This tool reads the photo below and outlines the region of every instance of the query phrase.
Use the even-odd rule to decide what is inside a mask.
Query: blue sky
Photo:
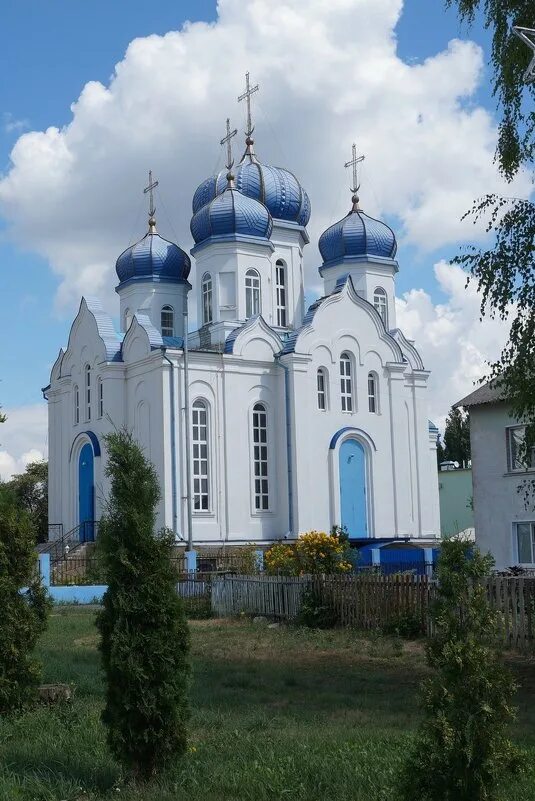
[[[216,3],[205,0],[178,3],[174,0],[113,2],[101,0],[12,0],[3,5],[0,32],[0,67],[4,76],[10,76],[0,85],[0,165],[4,174],[10,169],[10,152],[19,135],[27,130],[43,130],[52,125],[60,127],[72,120],[71,107],[88,81],[98,80],[106,85],[116,63],[121,61],[128,45],[134,38],[176,30],[188,19],[211,21],[216,19]],[[58,312],[53,305],[59,282],[44,258],[6,240],[4,223],[0,220],[0,230],[5,235],[0,241],[0,258],[2,266],[3,309],[1,331],[3,344],[0,365],[0,403],[7,408],[39,402],[41,387],[48,383],[48,373],[60,345],[66,341],[73,310]],[[418,63],[444,49],[451,38],[470,38],[482,45],[488,54],[488,36],[479,24],[470,29],[460,25],[454,11],[444,11],[442,0],[406,0],[404,11],[396,30],[399,56],[409,64]],[[411,269],[399,272],[398,291],[403,292],[415,287],[423,287],[437,303],[443,298],[428,266],[442,257],[449,258],[458,248],[452,247],[423,255],[413,248],[405,247],[400,250],[400,261],[411,265]],[[470,101],[494,110],[487,70],[477,93]]]

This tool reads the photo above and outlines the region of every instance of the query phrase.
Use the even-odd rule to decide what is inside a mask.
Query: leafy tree
[[[508,341],[498,361],[490,366],[490,377],[500,386],[511,403],[513,415],[530,423],[525,447],[527,453],[535,443],[535,396],[533,389],[535,371],[535,204],[527,199],[489,194],[475,201],[470,213],[475,219],[486,218],[488,231],[495,235],[491,248],[470,248],[453,260],[469,270],[481,293],[481,313],[507,319],[511,303],[515,309]],[[502,174],[510,182],[522,168],[533,175],[533,159],[535,147],[535,112],[532,105],[535,95],[535,82],[526,83],[523,75],[534,53],[512,31],[513,26],[534,27],[533,0],[445,0],[447,7],[456,6],[462,19],[472,22],[479,11],[483,13],[485,26],[492,32],[491,64],[494,76],[493,89],[501,115],[496,158]]]
[[[461,467],[469,461],[471,453],[470,448],[470,419],[468,414],[463,412],[457,408],[452,408],[446,420],[444,439],[444,459],[450,461],[457,461]]]
[[[41,461],[28,464],[23,474],[13,476],[11,480],[2,485],[3,492],[10,494],[19,507],[28,513],[35,527],[38,542],[46,542],[48,538],[48,462]]]
[[[40,676],[40,664],[32,655],[39,637],[46,627],[49,599],[36,574],[35,531],[29,515],[17,508],[8,495],[1,495],[0,501],[0,715],[21,709],[34,700]],[[20,592],[26,587],[26,592]]]
[[[111,492],[106,511],[100,523],[100,545],[108,581],[108,588],[97,624],[101,634],[100,648],[107,684],[106,703],[102,718],[107,727],[107,738],[112,754],[138,779],[146,779],[186,749],[186,726],[189,715],[188,694],[190,671],[188,658],[189,634],[181,600],[176,592],[176,579],[170,558],[173,540],[167,533],[155,537],[155,509],[161,495],[155,471],[129,433],[121,430],[105,437],[108,453],[107,474],[111,480]]]
[[[494,564],[491,555],[483,556],[471,543],[459,540],[444,541],[438,567],[437,598],[431,612],[435,631],[427,646],[427,661],[434,674],[422,687],[425,717],[408,758],[402,778],[401,800],[407,801],[493,801],[499,797],[498,789],[521,765],[520,755],[508,738],[508,724],[515,714],[512,704],[515,687],[512,677],[501,661],[497,646],[498,613],[490,609],[484,580]]]

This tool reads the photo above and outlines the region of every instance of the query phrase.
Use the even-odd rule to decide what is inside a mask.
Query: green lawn
[[[417,687],[425,672],[421,645],[380,638],[365,639],[350,631],[320,632],[259,627],[247,622],[198,621],[192,623],[194,673],[190,754],[158,782],[137,790],[122,783],[119,770],[107,753],[99,715],[103,701],[93,612],[80,607],[56,608],[40,650],[47,682],[71,682],[77,685],[73,704],[49,708],[41,707],[14,721],[0,721],[0,801],[91,801],[122,798],[134,801],[262,801],[266,799],[298,799],[302,801],[395,801],[394,781],[418,719]],[[530,762],[534,765],[514,787],[508,786],[503,799],[535,801],[535,665],[519,658],[511,662],[523,686],[519,694],[520,715],[512,734],[528,749]]]

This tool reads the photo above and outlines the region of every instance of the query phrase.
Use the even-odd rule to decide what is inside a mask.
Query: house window
[[[516,523],[516,529],[518,556],[518,562],[521,564],[531,564],[535,563],[535,522],[528,522],[526,523]]]
[[[170,337],[174,337],[174,312],[172,307],[168,305],[162,306],[161,315],[161,332],[162,336]]]
[[[103,401],[103,383],[101,378],[99,376],[97,383],[97,391],[98,413],[98,417],[101,418],[103,417],[103,408],[104,410]]]
[[[86,420],[89,421],[91,420],[91,368],[88,363],[85,368],[85,379],[86,401]]]
[[[388,328],[387,324],[388,320],[388,316],[387,301],[386,291],[381,287],[377,287],[374,292],[373,304],[375,308],[381,317],[386,328]]]
[[[317,372],[317,404],[319,410],[326,410],[327,406],[326,385],[327,380],[326,377],[326,373],[324,369],[320,368]]]
[[[246,272],[245,279],[246,311],[246,318],[248,319],[253,316],[261,313],[261,283],[259,274],[255,269],[251,269]]]
[[[378,413],[378,403],[377,380],[377,376],[372,371],[368,375],[368,397],[369,413]]]
[[[531,453],[526,461],[524,450],[525,426],[507,427],[507,440],[508,462],[508,468],[509,472],[524,471],[531,469],[535,467],[535,448],[532,448]]]
[[[286,302],[286,270],[284,260],[276,260],[276,313],[277,325],[281,327],[286,327],[287,323]]]
[[[260,403],[256,403],[253,408],[253,424],[252,428],[253,440],[254,495],[256,511],[265,511],[269,509],[268,459],[267,428],[267,412],[265,406]]]
[[[74,420],[74,424],[78,425],[80,421],[80,396],[79,389],[78,385],[75,385],[73,391],[73,402]]]
[[[353,412],[353,394],[352,381],[351,358],[346,352],[340,356],[340,379],[341,401],[341,409],[345,412]]]
[[[205,401],[199,399],[194,402],[192,408],[192,440],[193,468],[192,472],[193,480],[193,507],[196,512],[208,511],[210,507],[209,475],[208,440],[208,410]]]
[[[204,273],[202,280],[202,318],[203,326],[213,321],[213,314],[212,279],[210,273]]]

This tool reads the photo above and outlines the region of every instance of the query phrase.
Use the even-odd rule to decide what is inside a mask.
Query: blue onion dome
[[[273,219],[294,223],[304,227],[310,220],[311,209],[309,197],[294,174],[287,169],[261,164],[256,158],[253,148],[253,141],[249,136],[246,141],[247,148],[241,161],[234,171],[236,189],[243,194],[264,204],[268,209]],[[193,214],[197,212],[207,203],[226,189],[226,171],[222,171],[202,182],[195,192],[192,204]]]
[[[116,270],[120,283],[132,280],[148,280],[182,282],[187,281],[191,266],[191,261],[187,253],[175,244],[163,238],[157,233],[154,220],[152,217],[149,221],[149,232],[139,241],[124,251],[118,258],[116,264]]]
[[[375,257],[394,259],[397,249],[395,234],[387,224],[364,213],[358,206],[358,198],[353,195],[353,206],[350,212],[341,220],[333,224],[320,236],[318,245],[324,263],[354,258]]]
[[[209,239],[218,238],[269,240],[272,230],[272,218],[267,208],[260,202],[240,193],[234,186],[232,180],[226,181],[227,188],[204,205],[192,216],[190,228],[195,243],[199,244]]]

